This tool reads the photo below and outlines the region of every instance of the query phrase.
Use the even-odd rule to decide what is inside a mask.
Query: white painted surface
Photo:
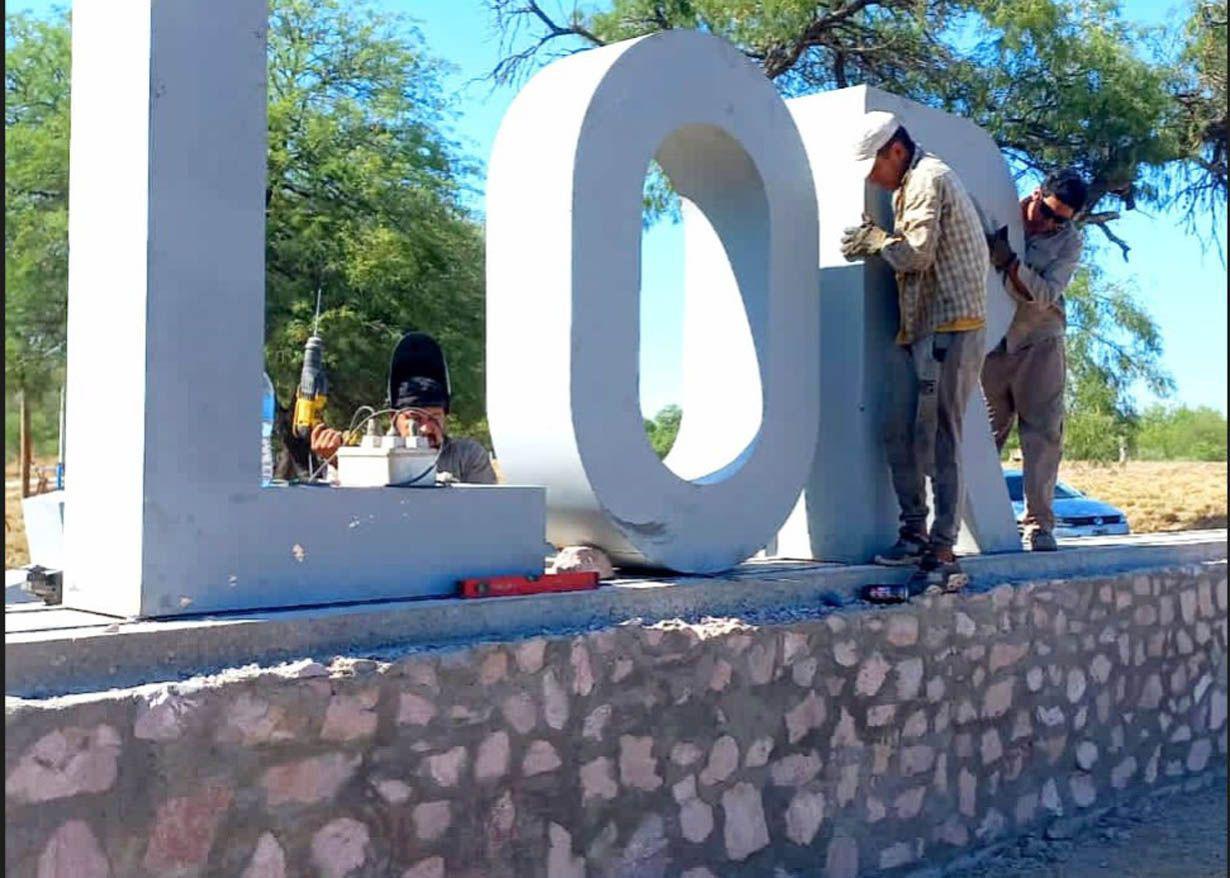
[[[890,270],[879,258],[850,265],[840,254],[840,234],[867,210],[887,229],[892,224],[890,196],[851,172],[851,145],[863,114],[874,109],[895,112],[919,144],[948,162],[995,226],[1008,224],[1014,248],[1023,251],[1023,236],[1015,187],[1001,154],[990,136],[971,122],[876,89],[858,87],[789,101],[802,134],[816,178],[821,230],[821,426],[814,466],[800,503],[805,507],[779,537],[779,553],[854,562],[864,561],[896,539],[898,510],[880,437],[882,378],[898,325],[895,281]],[[976,390],[967,409],[961,451],[967,487],[959,549],[987,552],[1020,551],[1020,543],[981,393]],[[993,269],[988,272],[987,351],[994,347],[1007,330],[1015,307]]]
[[[64,492],[60,490],[24,498],[20,501],[30,564],[39,565],[49,569],[62,570],[64,566],[63,532],[64,528]]]
[[[124,615],[162,615],[447,593],[465,575],[542,572],[543,495],[536,488],[354,489],[259,487],[258,448],[264,305],[264,227],[267,9],[263,0],[80,0],[74,6],[67,430],[73,455],[66,507],[66,606]]]
[[[810,171],[793,121],[771,84],[728,43],[695,31],[671,31],[571,56],[542,70],[520,92],[501,125],[489,166],[487,197],[488,406],[491,429],[501,467],[514,479],[547,485],[548,537],[555,544],[592,543],[621,561],[695,571],[722,570],[750,556],[772,536],[791,508],[815,446],[818,372],[798,367],[817,358],[817,231]],[[754,439],[732,430],[740,445],[722,458],[689,456],[690,439],[673,455],[670,469],[655,457],[643,432],[638,389],[639,254],[642,181],[655,157],[682,195],[704,212],[729,256],[758,358],[763,415]],[[732,404],[718,389],[722,375],[709,375],[716,392],[705,405],[715,418]]]

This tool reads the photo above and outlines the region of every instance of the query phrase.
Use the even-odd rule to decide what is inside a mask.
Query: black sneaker
[[[1058,547],[1055,538],[1051,532],[1039,529],[1035,529],[1026,535],[1026,542],[1031,551],[1040,552],[1057,551]]]
[[[882,552],[875,555],[874,562],[884,566],[912,566],[918,563],[926,551],[927,545],[924,540],[903,534],[893,546]]]
[[[954,557],[950,560],[942,560],[935,552],[928,550],[919,561],[918,566],[907,582],[908,593],[912,595],[941,592],[948,593],[960,591],[968,585],[970,580]]]

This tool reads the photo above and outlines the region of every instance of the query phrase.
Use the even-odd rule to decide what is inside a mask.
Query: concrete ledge
[[[6,875],[45,873],[161,878],[173,875],[399,875],[403,878],[615,875],[701,878],[934,876],[1027,834],[1069,835],[1090,818],[1161,789],[1193,789],[1224,775],[1227,747],[1227,567],[1221,560],[1075,578],[1035,581],[916,599],[901,607],[830,612],[819,618],[672,620],[418,652],[385,662],[350,657],[235,669],[184,681],[34,700],[5,699]],[[610,593],[706,594],[706,586],[641,588],[628,583]],[[790,586],[788,564],[774,566],[787,581],[730,582],[748,593]]]
[[[621,579],[594,592],[467,601],[454,599],[389,602],[159,621],[129,621],[59,608],[6,607],[5,694],[32,698],[173,680],[252,663],[268,664],[305,657],[325,658],[340,654],[380,656],[476,641],[589,630],[627,621],[728,616],[763,622],[808,618],[851,603],[863,584],[903,580],[907,571],[867,566],[846,566],[774,559],[750,562],[719,577]],[[1220,561],[1227,559],[1227,531],[1217,530],[1071,541],[1055,553],[1026,553],[971,557],[963,561],[979,591],[1007,582],[1075,578]]]

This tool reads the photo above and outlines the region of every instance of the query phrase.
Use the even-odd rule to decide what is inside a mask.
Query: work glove
[[[841,253],[847,261],[853,261],[862,257],[877,254],[890,240],[888,233],[873,223],[868,217],[864,217],[861,225],[847,228],[843,233],[841,244]]]
[[[999,271],[1007,272],[1017,260],[1017,256],[1008,241],[1007,236],[1007,226],[1003,226],[995,233],[986,236],[992,265]]]

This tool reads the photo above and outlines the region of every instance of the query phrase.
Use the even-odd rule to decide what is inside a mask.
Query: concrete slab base
[[[440,599],[372,603],[270,612],[250,612],[161,621],[134,621],[40,605],[5,606],[5,694],[38,697],[173,680],[253,663],[268,664],[305,657],[326,658],[336,655],[381,656],[471,642],[590,630],[631,620],[731,616],[767,622],[802,618],[856,602],[858,591],[867,583],[903,581],[908,571],[869,566],[848,566],[784,559],[751,561],[718,576],[665,578],[629,575],[592,592],[480,600]],[[974,556],[962,560],[978,591],[1012,581],[1074,578],[1227,559],[1227,531],[1215,530],[1066,541],[1057,553]]]

